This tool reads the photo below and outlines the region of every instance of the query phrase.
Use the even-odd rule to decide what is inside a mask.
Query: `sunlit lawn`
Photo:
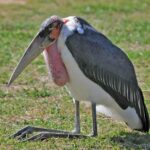
[[[6,84],[13,70],[20,58],[24,50],[38,30],[42,21],[46,18],[54,14],[58,15],[62,17],[73,15],[82,17],[92,24],[97,29],[111,39],[111,40],[125,51],[134,64],[138,78],[139,84],[143,90],[147,106],[150,113],[150,7],[150,0],[145,0],[141,1],[137,0],[115,0],[87,0],[83,2],[79,0],[73,1],[75,0],[31,0],[23,4],[0,4],[0,150],[6,149],[13,150],[18,150],[22,149],[27,150],[39,149],[43,150],[50,149],[128,149],[150,149],[150,136],[130,130],[125,124],[112,120],[102,115],[98,115],[98,137],[83,139],[64,139],[52,138],[47,141],[39,142],[20,142],[16,140],[7,138],[13,133],[24,126],[31,125],[49,128],[62,129],[71,131],[73,129],[74,115],[74,106],[71,98],[67,93],[65,89],[55,86],[53,82],[49,79],[42,56],[38,57],[20,76],[11,87],[7,88]],[[91,130],[91,113],[89,105],[81,104],[81,129],[83,134],[89,134]]]

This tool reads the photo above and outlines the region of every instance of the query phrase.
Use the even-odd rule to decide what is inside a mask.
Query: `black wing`
[[[76,61],[79,67],[82,71],[86,77],[87,77],[100,86],[113,97],[120,106],[122,109],[126,109],[128,106],[133,107],[135,108],[137,113],[141,119],[143,124],[143,131],[148,131],[149,129],[149,118],[147,110],[144,101],[143,95],[138,85],[135,73],[133,66],[131,62],[122,50],[117,47],[109,40],[102,34],[94,30],[87,28],[84,29],[84,34],[79,34],[76,32],[72,35],[67,38],[66,43],[66,44],[72,55]],[[81,23],[85,23],[81,26],[84,28],[84,24],[88,25],[88,23],[82,21],[85,21],[81,19],[79,19]]]

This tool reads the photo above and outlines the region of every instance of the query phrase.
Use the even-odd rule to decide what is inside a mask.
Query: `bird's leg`
[[[91,104],[92,108],[92,132],[90,136],[94,137],[98,135],[97,130],[97,124],[96,111],[96,103],[93,103]]]
[[[70,132],[59,130],[48,129],[36,127],[28,126],[20,130],[11,136],[12,138],[16,138],[20,140],[26,141],[37,140],[42,140],[52,137],[61,137],[65,138],[66,137],[73,138],[77,137],[75,138],[79,138],[88,137],[80,134],[79,135],[80,131],[80,114],[79,105],[79,101],[75,100],[75,124],[74,122],[75,127],[73,131],[71,132]],[[28,135],[33,133],[34,132],[41,132],[41,133],[36,135],[29,138],[27,138]],[[28,139],[25,139],[26,138]]]
[[[23,141],[29,141],[44,140],[53,137],[70,138],[83,138],[90,137],[85,135],[79,134],[80,132],[80,118],[79,105],[79,101],[76,100],[75,103],[75,129],[71,132],[59,130],[48,129],[35,127],[28,126],[20,130],[16,133],[11,136],[11,137],[16,138]],[[92,134],[89,136],[97,136],[97,130],[96,113],[96,104],[94,103],[92,103],[92,111],[93,127]],[[32,134],[34,132],[42,132],[38,134],[28,138],[27,136],[28,134]]]
[[[88,137],[86,136],[75,133],[65,131],[61,130],[57,130],[49,129],[41,128],[29,126],[26,127],[20,130],[16,133],[11,136],[11,138],[17,138],[18,140],[27,141],[43,140],[44,140],[51,137],[55,137],[70,138],[79,138]],[[33,136],[29,138],[28,139],[27,135],[34,133],[32,132],[40,132],[42,133]]]
[[[32,126],[29,126],[25,127],[9,137],[14,138],[16,138],[20,140],[21,140],[27,137],[28,135],[33,133],[34,132],[46,132],[44,133],[49,132],[53,133],[54,132],[61,133],[66,134],[64,133],[69,134],[70,132],[59,130],[51,129],[41,128]]]
[[[75,126],[73,131],[71,132],[75,133],[78,133],[79,135],[80,131],[80,102],[76,100],[75,101],[75,121],[74,126]]]

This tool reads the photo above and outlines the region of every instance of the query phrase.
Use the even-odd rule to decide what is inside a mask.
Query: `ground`
[[[0,3],[3,4],[9,4],[13,3],[20,4],[25,4],[26,2],[26,0],[0,0]]]
[[[25,149],[32,150],[36,149],[40,150],[47,149],[81,149],[85,150],[90,149],[150,149],[150,138],[149,133],[147,134],[133,131],[124,124],[113,120],[102,115],[98,115],[98,137],[83,139],[62,139],[52,138],[47,141],[39,142],[20,142],[16,140],[7,138],[13,133],[24,126],[31,125],[42,127],[60,129],[73,130],[74,108],[71,98],[63,87],[61,88],[54,85],[52,81],[48,77],[42,55],[40,56],[24,71],[11,87],[8,88],[6,85],[11,74],[14,68],[22,55],[24,50],[27,46],[38,30],[42,21],[48,17],[55,14],[63,17],[73,15],[81,16],[93,25],[98,30],[107,36],[114,43],[124,50],[134,64],[139,84],[144,94],[145,102],[150,114],[150,40],[150,8],[149,10],[150,0],[137,1],[139,0],[115,0],[117,1],[110,0],[106,1],[88,0],[82,2],[79,0],[74,1],[66,0],[58,1],[60,0],[44,0],[29,0],[25,1],[21,0],[6,0],[0,0],[0,81],[0,149],[3,150],[7,149],[12,150],[16,150]],[[91,113],[89,105],[81,104],[81,129],[84,134],[89,134],[91,129]]]

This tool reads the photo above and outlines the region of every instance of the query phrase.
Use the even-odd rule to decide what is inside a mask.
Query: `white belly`
[[[82,72],[78,66],[74,59],[69,51],[66,46],[65,47],[61,53],[62,58],[65,65],[68,73],[69,75],[69,81],[66,85],[69,90],[74,98],[80,101],[82,100],[85,101],[90,101],[94,102],[98,104],[110,105],[110,102],[113,101],[114,101],[112,97],[103,90],[100,86],[96,84],[92,81],[87,78]],[[112,102],[111,105],[112,107]]]
[[[133,108],[128,107],[125,111],[121,108],[119,106],[113,98],[107,93],[98,85],[92,81],[87,78],[82,72],[77,64],[75,60],[66,46],[59,38],[58,43],[58,48],[62,50],[60,51],[62,58],[65,65],[68,73],[69,75],[69,83],[66,84],[67,87],[71,94],[76,100],[82,101],[89,101],[94,102],[97,104],[101,105],[100,107],[98,106],[97,110],[102,113],[111,117],[118,120],[121,120],[127,123],[131,128],[136,129],[140,129],[142,126],[141,121],[136,113],[135,109]]]

